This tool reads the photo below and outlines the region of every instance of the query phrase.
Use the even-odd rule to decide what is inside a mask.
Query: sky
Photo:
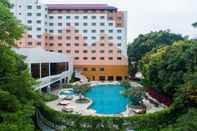
[[[195,29],[190,25],[194,22],[197,21],[197,0],[41,0],[42,2],[47,3],[51,3],[62,4],[60,3],[69,4],[77,4],[82,3],[80,4],[92,3],[107,4],[118,7],[121,10],[127,11],[128,13],[128,41],[129,43],[133,41],[139,34],[144,34],[153,31],[165,30],[170,29],[171,32],[181,34],[184,36],[188,35],[191,36],[197,36],[197,29]]]

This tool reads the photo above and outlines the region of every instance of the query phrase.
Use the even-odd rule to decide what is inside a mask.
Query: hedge
[[[125,128],[133,129],[138,130],[142,130],[146,129],[146,130],[150,129],[153,130],[153,129],[157,130],[169,124],[175,120],[177,115],[177,110],[172,106],[163,110],[159,112],[145,114],[141,115],[137,115],[129,117],[108,117],[88,116],[83,116],[76,114],[71,114],[59,112],[52,109],[47,106],[43,103],[39,103],[37,106],[37,110],[49,121],[55,124],[57,126],[56,127],[64,125],[66,128],[65,130],[71,129],[82,130],[84,129],[89,130],[106,130],[110,131],[117,130],[125,130]]]

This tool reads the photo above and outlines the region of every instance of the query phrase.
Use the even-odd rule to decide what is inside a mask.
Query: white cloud
[[[131,41],[130,42],[141,33],[147,33],[147,32],[159,30],[164,29],[169,29],[173,32],[178,33],[180,33],[184,35],[192,35],[197,34],[197,29],[192,29],[191,24],[195,21],[197,21],[197,0],[40,0],[46,3],[64,3],[68,4],[73,3],[105,3],[116,6],[122,10],[124,10],[128,11],[128,41]]]

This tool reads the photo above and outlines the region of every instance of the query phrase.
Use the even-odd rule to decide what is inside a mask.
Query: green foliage
[[[66,126],[66,130],[72,129],[75,130],[95,130],[93,131],[107,130],[111,131],[116,130],[125,130],[126,127],[137,130],[146,130],[150,129],[157,130],[161,129],[171,123],[177,118],[177,114],[173,108],[169,108],[161,111],[159,112],[142,115],[138,115],[130,117],[106,117],[88,116],[84,116],[73,114],[69,114],[56,111],[51,109],[45,105],[41,103],[36,106],[45,118],[44,120],[47,120],[52,122],[56,124],[56,126],[55,126],[51,124],[48,126],[53,126],[53,128],[57,129],[58,124],[59,126],[63,125]]]
[[[38,93],[40,97],[40,99],[41,99],[46,102],[53,101],[59,98],[57,97],[59,96],[54,95],[50,93]]]
[[[0,44],[1,48],[3,46],[12,46],[15,44],[14,41],[19,39],[22,35],[24,27],[21,25],[11,13],[6,5],[7,5],[7,1],[3,0],[1,0],[0,3],[0,33],[1,31],[0,36]]]
[[[137,66],[140,59],[148,52],[152,50],[166,45],[170,45],[176,41],[182,40],[184,39],[181,35],[177,34],[171,33],[168,31],[160,31],[156,32],[152,32],[142,35],[142,34],[137,37],[131,44],[129,44],[128,48],[128,52],[127,52],[129,59],[129,72],[131,76],[134,76],[137,71]],[[131,63],[131,62],[136,62],[133,66]]]
[[[197,28],[197,22],[195,22],[191,25],[195,28]]]
[[[156,50],[151,51],[151,52],[146,54],[141,61],[139,66],[145,78],[144,82],[147,86],[151,86],[168,96],[172,97],[180,86],[181,85],[185,83],[185,78],[190,74],[192,74],[197,71],[197,43],[194,41],[180,41],[175,43],[171,46],[167,46]]]
[[[123,80],[123,82],[122,80],[120,84],[126,89],[132,88],[131,87],[131,85],[129,80]]]

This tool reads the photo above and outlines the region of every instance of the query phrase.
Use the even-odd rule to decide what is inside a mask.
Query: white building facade
[[[11,11],[23,24],[27,26],[27,30],[22,39],[17,42],[17,47],[41,47],[49,51],[54,52],[61,52],[67,55],[72,55],[75,69],[79,71],[84,75],[90,80],[122,80],[128,78],[128,69],[127,46],[127,13],[123,11],[119,11],[116,7],[110,6],[106,4],[49,4],[49,5],[38,2],[38,0],[10,0],[12,6]]]

